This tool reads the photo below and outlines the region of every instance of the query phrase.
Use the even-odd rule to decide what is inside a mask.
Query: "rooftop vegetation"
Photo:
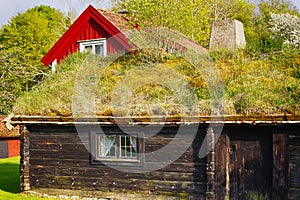
[[[87,116],[89,111],[98,116],[137,116],[162,115],[173,116],[185,114],[194,115],[209,115],[211,111],[211,98],[205,82],[201,75],[191,64],[181,57],[157,51],[141,51],[143,52],[122,56],[110,64],[109,58],[90,57],[90,55],[77,53],[71,56],[59,65],[57,73],[51,76],[28,92],[24,93],[17,101],[13,113],[23,115],[71,116],[76,109],[76,115]],[[225,114],[230,115],[240,114],[245,115],[300,114],[300,61],[299,50],[287,49],[283,51],[262,55],[253,55],[244,50],[210,52],[210,55],[221,74],[224,83],[226,98],[224,108]],[[153,83],[145,81],[145,77],[162,80],[172,80],[175,87],[181,87],[175,84],[182,84],[173,72],[178,72],[179,76],[183,78],[193,90],[192,94],[183,92],[178,93],[173,89],[163,84],[159,84],[159,81]],[[134,90],[129,94],[121,92],[125,85]],[[129,98],[124,100],[124,95]],[[137,83],[141,86],[133,86]]]

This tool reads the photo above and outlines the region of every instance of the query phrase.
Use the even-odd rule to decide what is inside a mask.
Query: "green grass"
[[[74,84],[77,76],[83,92],[91,91],[85,95],[76,95],[76,98],[91,99],[91,93],[95,98],[95,108],[97,116],[129,116],[168,115],[175,116],[184,113],[188,113],[192,110],[199,115],[209,115],[211,107],[209,92],[200,72],[182,58],[160,52],[142,52],[137,54],[124,56],[107,66],[109,58],[95,58],[96,62],[86,62],[86,55],[76,54],[67,59],[58,66],[58,72],[30,91],[17,100],[14,109],[14,114],[29,115],[41,115],[72,116],[72,110],[73,94],[79,91],[74,89]],[[243,50],[232,51],[210,52],[216,66],[219,70],[224,83],[226,97],[225,108],[225,114],[230,115],[242,114],[247,115],[300,114],[300,55],[299,50],[288,50],[264,55],[255,55]],[[167,72],[162,70],[162,65],[176,72],[193,88],[195,96],[191,96],[182,92],[175,93],[169,88],[159,84],[147,84],[135,89],[125,103],[122,108],[114,104],[125,95],[115,92],[117,87],[124,90],[123,85],[134,88],[135,84],[143,83],[145,77],[153,77],[156,73],[155,79],[172,80],[173,86],[181,85],[179,79]],[[76,104],[77,110],[84,110],[85,104]],[[196,106],[189,103],[196,96],[197,102]],[[150,70],[141,70],[141,66],[147,66]],[[94,84],[95,88],[86,87]],[[84,117],[87,113],[79,113]],[[92,103],[91,100],[84,103]]]
[[[20,157],[13,157],[15,158],[1,159],[0,160],[0,200],[39,200],[43,199],[46,200],[45,198],[41,198],[20,194],[20,192],[19,187],[20,183],[19,179],[20,175],[19,169]]]

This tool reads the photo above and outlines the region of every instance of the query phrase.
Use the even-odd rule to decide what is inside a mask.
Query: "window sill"
[[[141,166],[144,164],[140,161],[142,160],[137,160],[121,159],[94,159],[96,160],[92,160],[91,163],[93,165],[113,165],[134,166]]]

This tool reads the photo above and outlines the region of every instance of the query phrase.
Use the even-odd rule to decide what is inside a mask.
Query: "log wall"
[[[297,200],[300,199],[300,128],[296,126],[289,130],[288,142],[289,142],[288,150],[289,154],[289,172],[288,170],[289,176],[289,199],[293,200]]]
[[[89,151],[91,140],[90,134],[94,128],[87,128],[85,133],[78,134],[75,126],[41,125],[28,125],[27,129],[23,129],[21,137],[21,190],[27,190],[37,188],[53,188],[103,191],[137,191],[146,193],[163,194],[194,198],[195,199],[276,199],[300,199],[300,127],[296,125],[251,125],[226,125],[220,137],[214,150],[204,158],[198,158],[200,148],[207,133],[207,126],[201,125],[194,140],[185,153],[173,163],[159,170],[145,173],[131,173],[119,171],[100,163],[96,164],[92,162],[92,157]],[[163,149],[164,145],[169,145],[174,138],[178,130],[178,126],[167,126],[154,136],[144,139],[144,152],[150,152]],[[147,156],[144,161],[143,165],[161,165],[154,158]],[[102,129],[107,133],[123,132],[115,126],[106,126]],[[140,169],[138,165],[124,165],[124,169]],[[187,133],[178,139],[183,141],[190,135]]]
[[[30,145],[29,143],[30,159],[30,171],[29,175],[31,188],[58,188],[67,189],[112,191],[116,190],[125,191],[130,190],[148,193],[167,194],[181,196],[194,196],[200,199],[205,197],[206,191],[206,158],[202,159],[198,158],[199,150],[205,134],[205,129],[199,131],[192,145],[188,148],[186,152],[172,164],[157,171],[145,173],[127,173],[110,168],[104,165],[91,163],[91,156],[89,152],[83,144],[88,145],[90,138],[89,133],[78,135],[74,127],[44,126],[28,126]],[[155,136],[145,140],[145,152],[151,152],[160,149],[169,143],[176,134],[177,127],[166,127]],[[146,157],[144,165],[160,165],[161,163],[151,160],[151,157]],[[106,132],[116,132],[120,131],[113,127],[106,127]],[[123,166],[133,169],[139,166]]]

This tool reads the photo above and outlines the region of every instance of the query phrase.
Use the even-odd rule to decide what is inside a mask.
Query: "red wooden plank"
[[[11,157],[20,156],[20,141],[19,139],[15,139],[13,140],[8,140],[8,157]]]

